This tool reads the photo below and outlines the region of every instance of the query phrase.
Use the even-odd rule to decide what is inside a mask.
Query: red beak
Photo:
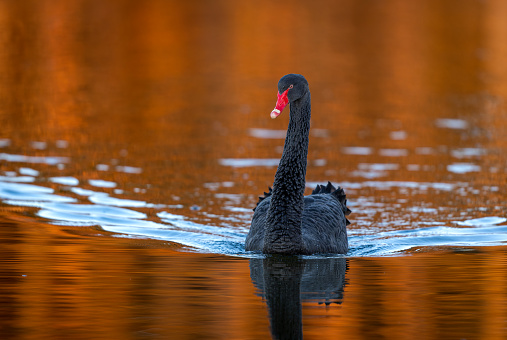
[[[271,113],[271,118],[274,119],[279,116],[288,103],[289,101],[287,95],[289,89],[288,89],[281,94],[280,95],[279,91],[277,95],[278,97],[275,108]]]

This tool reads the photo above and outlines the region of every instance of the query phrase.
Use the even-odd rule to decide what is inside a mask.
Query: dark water
[[[0,334],[7,339],[129,339],[146,338],[195,339],[330,338],[353,339],[502,339],[507,333],[507,210],[505,206],[507,151],[507,89],[506,4],[502,1],[392,1],[245,2],[95,1],[0,1],[0,268]],[[271,121],[269,114],[275,104],[278,78],[292,71],[306,76],[312,92],[312,125],[307,176],[308,190],[328,180],[345,188],[352,211],[349,235],[350,250],[346,257],[324,256],[269,258],[244,251],[244,241],[257,197],[271,185],[281,152],[288,114]]]

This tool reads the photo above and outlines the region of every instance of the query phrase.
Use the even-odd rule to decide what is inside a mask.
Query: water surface
[[[0,276],[1,282],[0,333],[14,339],[208,338],[257,339],[273,336],[316,338],[502,338],[507,326],[506,271],[507,214],[505,209],[506,175],[507,88],[505,4],[501,1],[392,1],[377,3],[355,1],[278,4],[266,1],[256,2],[181,3],[161,1],[133,2],[0,2],[0,74]],[[309,81],[313,99],[307,189],[330,181],[345,188],[351,210],[349,232],[350,252],[345,256],[324,255],[290,258],[268,258],[244,251],[244,241],[258,196],[271,185],[281,153],[288,119],[286,112],[274,121],[268,117],[275,103],[278,78],[289,72],[302,73]]]

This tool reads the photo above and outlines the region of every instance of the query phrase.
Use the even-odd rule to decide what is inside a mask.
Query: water
[[[6,205],[35,208],[33,214],[52,224],[66,226],[98,227],[123,237],[138,237],[159,239],[190,247],[192,251],[250,257],[251,253],[245,252],[243,244],[253,212],[247,208],[249,203],[242,194],[217,193],[220,188],[234,188],[234,182],[205,183],[202,190],[210,190],[207,194],[223,201],[219,214],[209,212],[197,206],[190,206],[188,210],[197,210],[194,217],[185,215],[185,205],[168,205],[122,198],[121,192],[113,191],[113,196],[100,189],[115,188],[117,183],[97,179],[88,181],[87,186],[97,188],[92,190],[79,186],[79,180],[73,177],[51,177],[43,180],[20,173],[39,174],[38,170],[22,166],[18,171],[10,171],[0,180],[0,197]],[[389,204],[361,195],[349,204],[355,211],[354,226],[350,227],[349,235],[351,247],[348,256],[383,256],[409,252],[420,247],[467,246],[472,247],[502,245],[507,241],[506,218],[498,216],[470,218],[477,211],[489,212],[487,207],[470,207],[468,212],[452,213],[452,207],[433,206],[428,202],[421,204],[411,202],[406,198],[399,198]],[[343,182],[342,186],[353,192],[371,190],[383,192],[398,191],[397,197],[413,197],[438,193],[443,196],[453,192],[463,196],[481,193],[466,183],[442,183],[379,181]],[[264,163],[253,160],[248,164],[243,160],[233,165],[239,168],[260,166]],[[40,185],[26,184],[44,181],[58,185],[55,189]],[[367,168],[374,172],[388,168],[385,164],[381,167],[374,165]],[[499,191],[499,187],[484,187],[485,194]],[[497,212],[502,211],[502,206],[493,206],[490,211]],[[387,216],[376,220],[379,211]],[[226,166],[232,166],[230,161]],[[362,162],[359,167],[365,167]],[[311,188],[314,183],[308,183]]]
[[[465,338],[504,338],[507,325],[506,269],[507,215],[504,202],[507,186],[506,95],[504,3],[500,1],[402,2],[363,3],[354,1],[283,6],[268,2],[185,3],[149,1],[142,4],[58,1],[41,4],[0,1],[0,39],[6,47],[0,53],[0,329],[1,338],[24,339],[201,338],[205,339],[318,338]],[[244,241],[258,196],[271,185],[281,153],[288,119],[286,112],[275,120],[268,118],[275,103],[277,79],[291,71],[306,75],[312,92],[312,122],[307,179],[308,193],[317,185],[330,181],[345,188],[351,210],[349,232],[350,251],[346,256],[324,255],[280,258],[245,252]]]

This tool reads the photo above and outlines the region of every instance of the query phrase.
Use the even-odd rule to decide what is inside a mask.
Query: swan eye
[[[292,89],[293,87],[292,83],[289,87],[289,89]]]

